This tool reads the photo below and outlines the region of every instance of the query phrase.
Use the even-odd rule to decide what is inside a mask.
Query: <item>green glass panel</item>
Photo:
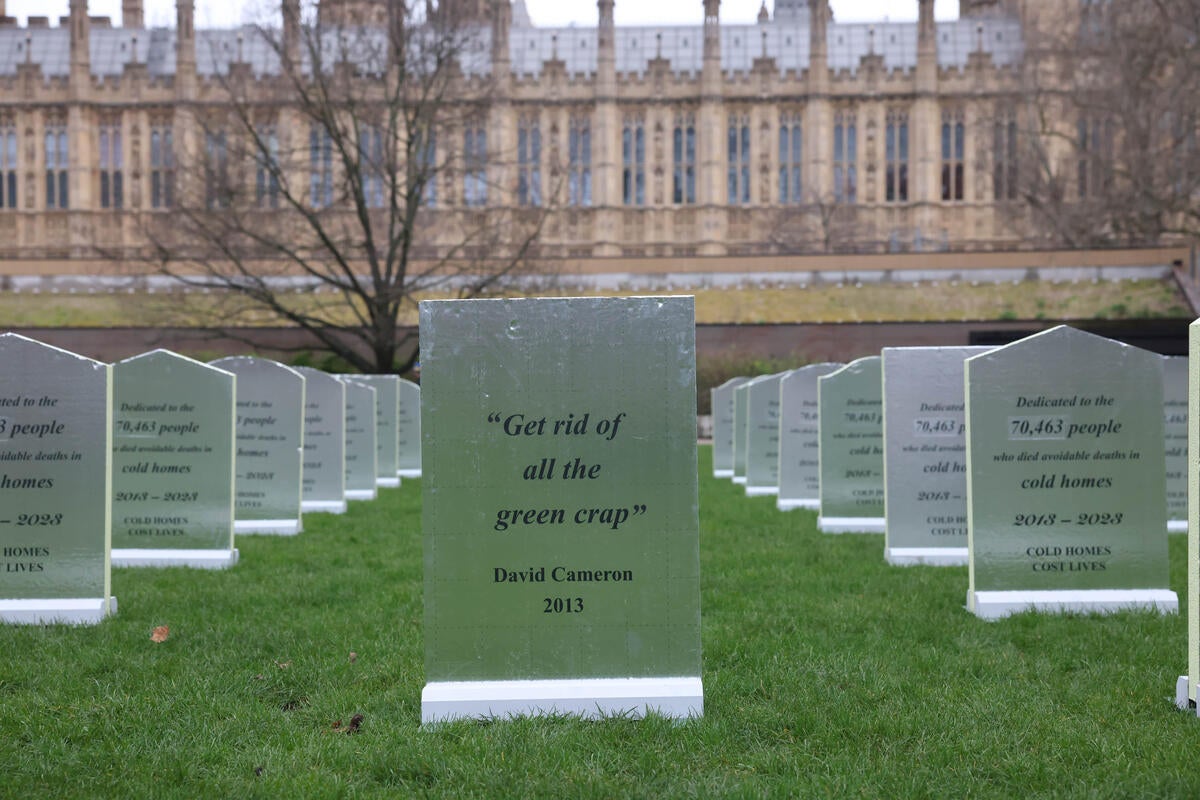
[[[877,355],[853,361],[841,369],[818,378],[820,446],[820,512],[823,517],[844,518],[882,518],[884,513],[881,360]]]
[[[966,447],[964,397],[964,359],[987,352],[987,347],[916,347],[882,349],[882,374],[885,448],[884,464],[885,482],[886,548],[965,548],[967,544],[966,515]]]
[[[757,376],[733,388],[733,412],[734,426],[732,447],[733,457],[733,476],[736,483],[746,483],[746,478],[748,447],[748,389],[753,383],[762,377]]]
[[[733,474],[733,434],[734,430],[733,407],[734,388],[748,381],[748,377],[734,377],[710,391],[713,423],[713,463],[714,473],[724,476]]]
[[[416,476],[421,474],[420,397],[420,386],[410,381],[401,379],[399,383],[399,410],[397,424],[398,451],[397,472],[403,475]]]
[[[113,489],[113,547],[121,549],[233,549],[233,530],[235,375],[165,350],[156,350],[114,364]]]
[[[359,493],[375,491],[377,484],[377,413],[378,391],[376,387],[352,378],[344,378],[345,400],[346,447],[345,456],[345,491]]]
[[[235,520],[259,521],[299,519],[301,515],[303,424],[305,409],[305,379],[299,372],[276,362],[255,357],[235,356],[212,361],[212,365],[237,374],[237,400],[235,480]]]
[[[761,377],[749,385],[747,391],[747,445],[746,482],[747,490],[771,493],[778,490],[779,442],[779,384],[786,372]]]
[[[1161,356],[1062,325],[966,361],[969,559],[970,591],[1036,590],[1167,589],[1167,549]]]
[[[691,297],[440,301],[421,303],[422,423],[426,673],[429,681],[678,676],[700,675],[700,639],[694,311]]]
[[[378,478],[395,480],[398,469],[398,427],[400,392],[400,378],[394,375],[354,375],[355,379],[376,389],[376,469]]]
[[[112,388],[110,366],[15,334],[0,334],[0,599],[110,598],[111,426]]]
[[[1188,509],[1187,503],[1188,409],[1188,358],[1182,356],[1164,357],[1164,409],[1167,507],[1168,520],[1186,522]]]
[[[345,413],[346,403],[344,386],[337,378],[320,370],[308,367],[293,368],[305,378],[305,400],[302,478],[302,498],[303,502],[338,503],[345,499]]]
[[[838,363],[825,363],[806,366],[787,373],[780,382],[780,460],[779,475],[780,483],[779,498],[781,502],[801,502],[815,505],[819,500],[820,475],[819,468],[819,431],[818,378],[836,371],[845,365]]]

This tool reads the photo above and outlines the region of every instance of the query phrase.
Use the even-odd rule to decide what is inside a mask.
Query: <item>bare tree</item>
[[[1043,18],[1027,28],[1026,54],[1015,111],[1021,119],[1019,196],[1030,213],[1031,233],[1049,243],[1074,247],[1153,244],[1172,237],[1200,234],[1200,149],[1197,145],[1197,124],[1200,113],[1200,0],[1116,0],[1110,3],[1076,4],[1076,15],[1066,19]],[[997,126],[997,150],[1003,132]]]
[[[236,55],[215,51],[221,92],[194,105],[196,139],[179,154],[180,189],[172,214],[155,218],[146,230],[155,269],[187,285],[213,290],[202,306],[212,322],[226,329],[264,315],[301,327],[333,353],[364,372],[408,370],[418,355],[415,328],[399,324],[423,294],[474,298],[504,291],[531,274],[530,257],[555,192],[540,192],[539,178],[509,167],[514,155],[487,135],[504,75],[492,75],[483,24],[458,22],[423,0],[372,5],[387,18],[326,20],[294,0],[284,3],[283,27],[257,26],[237,36]]]

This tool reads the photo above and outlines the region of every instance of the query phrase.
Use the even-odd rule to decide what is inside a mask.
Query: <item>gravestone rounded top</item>
[[[8,354],[14,358],[27,358],[42,361],[51,358],[55,360],[55,370],[69,369],[71,364],[76,363],[80,369],[104,369],[108,364],[12,332],[0,334],[0,352]]]
[[[134,365],[144,365],[149,368],[160,369],[166,366],[177,369],[184,369],[193,368],[208,373],[217,373],[231,377],[235,374],[226,369],[199,361],[172,351],[160,348],[120,360],[115,366]]]
[[[240,375],[278,375],[285,381],[287,376],[291,376],[302,381],[305,377],[295,369],[269,359],[249,356],[229,356],[209,362],[210,365]]]

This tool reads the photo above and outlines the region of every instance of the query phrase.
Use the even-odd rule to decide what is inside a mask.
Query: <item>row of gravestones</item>
[[[108,365],[13,334],[2,334],[0,346],[0,621],[15,623],[94,623],[116,610],[111,591],[110,566],[186,566],[223,569],[236,563],[235,533],[299,534],[304,512],[345,512],[347,500],[374,498],[378,486],[399,486],[401,477],[420,475],[419,387],[395,376],[331,375],[311,368],[292,368],[261,358],[231,357],[205,364],[161,349]]]
[[[734,379],[713,390],[714,473],[744,484],[747,495],[776,494],[779,509],[817,508],[819,529],[827,533],[884,532],[884,556],[890,564],[968,565],[967,608],[989,620],[1024,610],[1101,612],[1137,606],[1176,612],[1179,603],[1168,587],[1167,532],[1186,528],[1187,359],[1164,357],[1061,325],[1004,347],[885,348],[881,354],[845,364],[819,364],[776,375]]]

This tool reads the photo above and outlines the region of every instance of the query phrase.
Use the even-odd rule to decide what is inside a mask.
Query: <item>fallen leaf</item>
[[[340,728],[342,723],[341,720],[337,720],[335,721],[334,721],[331,727],[335,730]]]
[[[357,659],[358,655],[354,650],[349,653],[349,663],[355,663]]]
[[[352,734],[358,732],[362,723],[364,718],[362,714],[355,714],[351,719],[346,729],[346,734]]]
[[[274,662],[276,666],[280,669],[286,669],[290,667],[293,661],[289,660],[285,662],[280,662],[276,661]]]
[[[155,627],[150,638],[152,642],[160,643],[166,640],[169,635],[169,626],[164,625]]]

